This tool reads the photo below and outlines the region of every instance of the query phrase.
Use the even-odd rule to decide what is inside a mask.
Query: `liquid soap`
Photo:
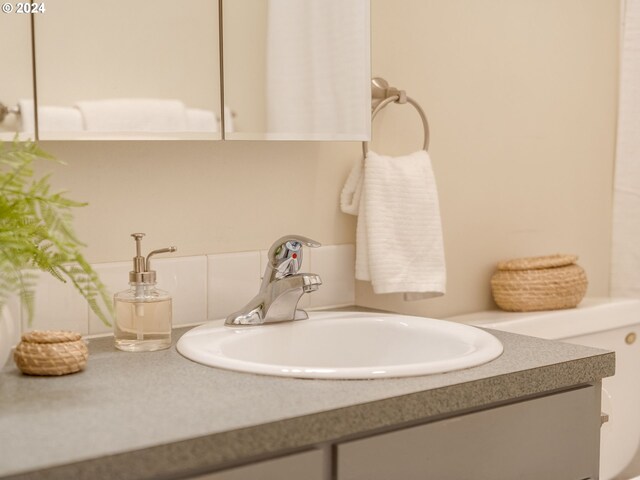
[[[142,233],[132,234],[136,241],[137,256],[133,258],[134,268],[129,275],[129,282],[130,288],[114,295],[115,315],[115,347],[121,350],[133,352],[151,351],[169,348],[171,344],[172,314],[172,300],[170,294],[156,287],[156,272],[150,269],[150,257],[156,254],[176,251],[176,247],[171,247],[153,251],[145,258],[140,254]]]

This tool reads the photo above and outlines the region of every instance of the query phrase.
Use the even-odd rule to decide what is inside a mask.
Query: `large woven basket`
[[[576,307],[585,295],[588,283],[586,273],[576,262],[578,257],[573,255],[556,255],[522,258],[499,262],[497,269],[491,279],[491,285],[493,297],[497,305],[504,310],[522,312],[530,311],[563,309]]]
[[[14,360],[17,366],[23,373],[31,375],[63,375],[80,371],[85,368],[88,356],[88,349],[79,333],[64,331],[32,331],[22,335],[22,340],[17,346],[14,353]]]

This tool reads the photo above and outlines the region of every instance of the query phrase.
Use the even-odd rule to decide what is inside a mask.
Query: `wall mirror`
[[[19,114],[20,109],[33,111],[33,88],[32,59],[30,16],[13,13],[1,13],[0,18],[0,46],[0,65],[2,65],[2,74],[0,94],[0,141],[12,140],[18,132],[22,132],[20,138],[34,138],[35,122],[33,115],[25,117]]]
[[[370,136],[371,75],[370,70],[370,0],[223,0],[223,55],[224,101],[226,110],[225,139],[324,140],[367,140]]]
[[[171,139],[222,139],[220,116],[219,24],[217,0],[190,0],[179,2],[164,0],[120,0],[98,1],[57,0],[47,7],[46,14],[34,15],[35,46],[39,139],[55,139],[154,138]]]
[[[44,140],[109,139],[368,140],[370,135],[370,0],[186,0],[178,5],[168,0],[121,0],[97,1],[58,0],[46,6],[46,12],[32,15],[4,14],[0,17],[0,38],[4,40],[0,60],[5,65],[0,102],[4,118],[0,125],[0,136],[11,139],[17,130]],[[223,64],[221,69],[220,28],[223,24]],[[35,55],[35,75],[32,71],[32,51]],[[34,106],[34,77],[37,102]]]

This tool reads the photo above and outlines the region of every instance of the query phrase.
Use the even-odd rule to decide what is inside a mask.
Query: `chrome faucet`
[[[320,275],[309,273],[298,273],[301,265],[303,256],[302,246],[319,247],[320,243],[305,237],[297,235],[287,235],[276,241],[271,247],[268,253],[268,260],[259,292],[244,308],[228,316],[225,325],[254,325],[275,322],[305,319],[309,316],[304,310],[296,308],[302,294],[316,291],[322,283]]]

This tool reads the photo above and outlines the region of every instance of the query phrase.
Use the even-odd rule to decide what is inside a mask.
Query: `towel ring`
[[[9,114],[20,115],[20,111],[19,106],[11,107],[9,107],[5,106],[1,101],[0,103],[0,123],[4,121],[4,120]]]
[[[401,104],[408,103],[412,105],[416,109],[420,116],[424,127],[424,136],[423,149],[428,151],[429,142],[430,138],[428,121],[425,113],[418,103],[414,100],[406,95],[404,91],[395,91],[399,92],[390,96],[381,101],[374,109],[372,113],[372,123],[379,111],[389,104],[392,103],[397,103]],[[363,144],[363,153],[366,158],[368,151],[368,142],[364,141]]]

